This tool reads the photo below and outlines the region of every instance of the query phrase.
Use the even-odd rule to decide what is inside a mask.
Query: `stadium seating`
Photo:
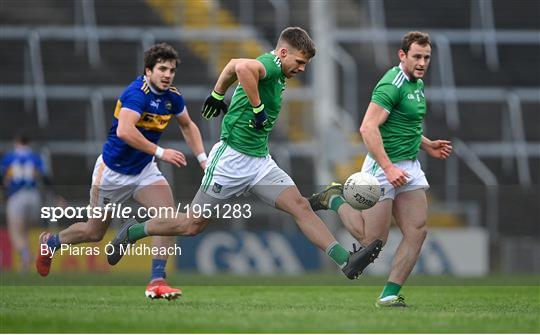
[[[22,114],[25,125],[35,130],[34,135],[44,146],[53,141],[87,143],[90,150],[52,150],[52,163],[55,174],[55,183],[61,185],[87,185],[93,162],[107,129],[98,129],[90,97],[98,87],[107,88],[100,117],[109,127],[116,96],[125,85],[141,72],[141,43],[132,40],[118,41],[99,41],[101,62],[97,67],[90,62],[86,41],[50,38],[39,41],[45,87],[88,87],[88,98],[75,98],[56,96],[47,99],[48,124],[41,123],[34,99],[10,97],[0,99],[0,109],[18,113],[2,113],[4,124],[18,125]],[[273,45],[281,25],[312,26],[304,2],[284,1],[286,11],[281,12],[268,1],[221,1],[219,10],[216,14],[218,28],[247,26],[257,31],[257,38],[238,43],[220,42],[219,62],[211,64],[211,49],[208,42],[170,41],[180,53],[182,60],[176,83],[180,90],[210,90],[219,70],[228,58],[241,56],[239,49],[252,56]],[[540,44],[497,44],[498,67],[494,68],[486,62],[484,51],[465,43],[450,43],[454,78],[457,89],[486,86],[510,91],[521,88],[538,89],[540,68],[537,58],[540,53]],[[213,13],[207,2],[141,0],[115,3],[94,0],[95,22],[98,27],[171,27],[176,24],[181,29],[206,28],[213,25],[206,19]],[[456,103],[461,125],[454,129],[448,124],[444,101],[429,101],[430,112],[426,120],[426,132],[428,136],[456,138],[468,144],[507,142],[513,135],[509,133],[508,101],[461,101]],[[522,231],[539,232],[539,227],[526,212],[515,207],[534,209],[538,196],[537,187],[519,187],[522,180],[517,172],[517,156],[495,154],[489,157],[479,157],[502,185],[498,198],[500,223],[512,221],[511,225],[500,225],[500,233],[518,234]],[[417,29],[428,30],[471,29],[471,2],[466,6],[461,2],[430,2],[411,0],[406,2],[384,1],[385,27],[389,29]],[[76,2],[44,0],[34,2],[39,11],[25,11],[22,5],[3,8],[2,24],[22,28],[61,26],[71,28],[84,22]],[[370,92],[384,69],[377,66],[372,42],[344,42],[339,45],[353,58],[357,66],[358,90],[356,97],[344,97],[343,70],[339,74],[339,100],[354,99],[358,110],[348,111],[359,124],[370,97]],[[275,145],[292,142],[313,146],[312,104],[300,101],[289,101],[283,116],[284,120],[271,139]],[[27,40],[23,38],[0,38],[0,55],[5,65],[2,86],[32,84]],[[538,18],[530,14],[530,5],[539,10],[537,2],[493,0],[494,28],[539,31]],[[483,214],[482,223],[486,225],[488,206],[480,176],[464,163],[459,162],[460,201],[478,200]],[[338,27],[370,28],[368,1],[341,1],[336,3]],[[288,162],[283,162],[301,189],[307,194],[315,187],[314,155],[293,155]],[[540,106],[538,102],[521,102],[521,112],[525,143],[539,144]],[[426,166],[435,198],[445,200],[447,193],[447,167],[444,163],[429,161]],[[189,198],[202,172],[194,169],[183,169],[172,172],[174,185],[189,185],[188,188],[175,187],[177,197],[184,200]],[[198,123],[209,146],[217,137],[218,128],[200,121],[199,110],[204,94],[186,95],[192,118]],[[428,88],[440,88],[442,83],[438,69],[441,50],[435,48],[432,69],[426,80]],[[533,186],[540,183],[539,155],[528,157],[527,164]],[[335,174],[344,176],[361,164],[362,156],[356,156],[344,164],[336,164]],[[2,127],[1,138],[5,147],[14,134],[16,127]],[[164,134],[164,141],[177,141],[179,131],[173,125]],[[389,45],[388,66],[396,63],[395,51],[399,45],[392,41]],[[303,87],[310,83],[309,71],[301,78],[288,87]],[[69,194],[74,199],[85,201],[87,188]],[[425,15],[417,16],[414,8],[421,5]],[[252,18],[255,11],[268,14]],[[513,16],[504,15],[511,9]],[[360,145],[358,138],[350,140]],[[189,163],[196,164],[192,156]]]

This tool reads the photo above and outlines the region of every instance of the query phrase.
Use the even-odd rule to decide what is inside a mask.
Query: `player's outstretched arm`
[[[177,116],[176,118],[179,124],[180,129],[187,144],[197,158],[203,170],[206,168],[206,164],[207,158],[202,140],[201,134],[197,126],[190,117],[186,107],[184,107],[184,111]]]
[[[360,128],[360,132],[368,150],[373,156],[373,157],[384,171],[388,180],[395,188],[404,185],[407,181],[408,174],[394,165],[392,163],[384,149],[382,138],[378,127],[385,122],[389,115],[387,111],[382,107],[373,102],[370,102]]]
[[[422,136],[422,140],[420,148],[425,151],[432,157],[444,160],[448,158],[452,152],[452,146],[450,141],[446,140],[431,140],[424,136]]]
[[[147,154],[154,155],[158,158],[179,167],[184,166],[187,164],[184,154],[173,149],[164,149],[146,139],[139,130],[135,126],[140,118],[140,114],[135,111],[126,108],[122,108],[119,113],[118,118],[117,136],[122,140],[132,147]]]
[[[227,104],[224,102],[225,94],[228,89],[238,78],[236,70],[236,66],[245,59],[231,59],[222,71],[211,94],[206,99],[203,105],[201,113],[205,119],[209,119],[213,117],[217,117],[220,113],[226,114],[228,110]]]

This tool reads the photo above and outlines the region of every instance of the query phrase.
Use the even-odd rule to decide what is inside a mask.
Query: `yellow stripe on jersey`
[[[122,107],[122,104],[120,100],[117,100],[117,101],[114,113],[114,117],[118,119],[120,111]]]
[[[136,126],[141,127],[147,130],[156,131],[162,132],[167,126],[172,116],[171,114],[163,115],[156,114],[145,112],[142,113],[141,118],[137,123]]]
[[[177,94],[177,95],[181,95],[181,94],[176,87],[172,86],[169,88],[170,91]]]
[[[157,131],[161,132],[165,129],[169,122],[172,116],[171,114],[163,115],[156,114],[145,112],[143,112],[140,119],[135,126],[141,127],[147,130]],[[122,106],[121,100],[117,100],[114,115],[117,120]]]
[[[149,88],[146,82],[147,81],[144,81],[142,87],[141,85],[141,90],[146,94],[150,93],[149,92]]]
[[[5,174],[5,177],[7,181],[10,181],[14,173],[14,169],[13,166],[10,166],[7,170]]]

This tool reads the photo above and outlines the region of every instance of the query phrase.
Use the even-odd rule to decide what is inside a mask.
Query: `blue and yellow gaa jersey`
[[[29,149],[15,149],[5,155],[0,164],[0,173],[7,189],[8,196],[10,196],[22,189],[36,189],[38,179],[45,175],[45,171],[43,162],[40,156],[36,154]]]
[[[139,76],[136,80],[132,82],[122,94],[118,100],[115,109],[113,123],[108,135],[107,141],[103,147],[103,158],[106,165],[111,169],[122,174],[133,175],[139,174],[143,170],[146,165],[152,161],[153,156],[140,151],[130,146],[118,137],[116,133],[118,124],[118,119],[121,108],[127,108],[140,114],[141,116],[136,126],[138,130],[142,133],[144,137],[153,143],[157,144],[164,130],[173,116],[176,116],[183,112],[185,107],[184,99],[175,87],[171,87],[166,91],[160,94],[154,92],[149,86],[144,76]]]

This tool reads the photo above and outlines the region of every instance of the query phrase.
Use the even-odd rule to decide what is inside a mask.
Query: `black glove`
[[[204,104],[202,108],[202,115],[205,119],[209,119],[217,116],[222,112],[226,114],[228,110],[227,104],[223,100],[225,96],[220,94],[215,91],[212,91],[211,95],[207,97]]]
[[[264,108],[264,105],[261,101],[261,104],[257,107],[253,107],[254,118],[249,122],[249,127],[252,128],[259,130],[263,129],[268,123],[268,120],[267,115]]]

